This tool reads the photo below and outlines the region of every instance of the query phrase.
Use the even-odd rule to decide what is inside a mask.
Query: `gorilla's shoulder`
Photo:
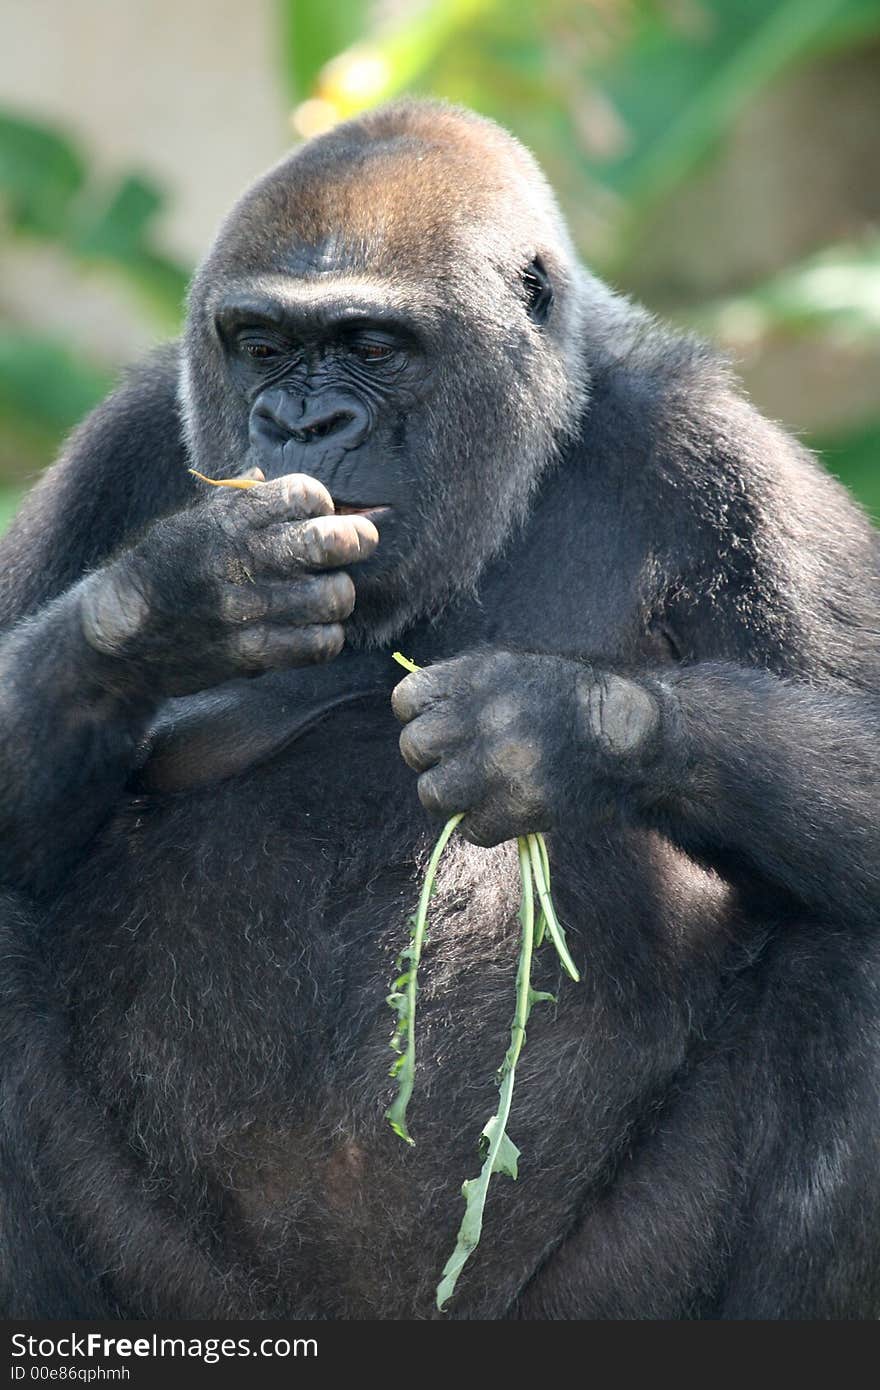
[[[848,568],[852,559],[861,574],[878,572],[878,539],[876,530],[851,494],[808,447],[754,407],[725,355],[698,337],[665,325],[636,308],[630,318],[620,320],[616,333],[606,339],[590,364],[590,394],[581,437],[582,460],[593,475],[600,457],[617,477],[627,476],[645,497],[666,498],[680,516],[689,512],[716,535],[754,536],[765,524],[773,534],[772,553],[806,549]]]
[[[193,481],[187,470],[188,457],[178,393],[181,347],[175,342],[164,345],[124,373],[117,387],[73,432],[59,460],[44,473],[25,499],[0,544],[0,622],[15,620],[61,592],[89,568],[101,562],[157,516],[180,508],[193,493]]]
[[[631,317],[618,325],[614,334],[599,345],[590,366],[593,398],[597,401],[607,400],[653,421],[671,411],[680,414],[689,407],[696,409],[710,401],[735,398],[742,393],[730,362],[718,348],[694,334],[663,323],[644,311],[634,308]]]
[[[587,354],[589,393],[582,443],[595,447],[602,446],[616,454],[624,452],[632,464],[639,457],[659,462],[664,457],[682,462],[680,447],[688,440],[706,442],[709,435],[723,431],[722,419],[743,406],[744,398],[730,363],[718,350],[695,335],[665,325],[635,307],[630,315],[613,319],[608,331],[594,336]]]
[[[183,427],[179,395],[182,355],[182,345],[175,340],[159,346],[142,359],[124,369],[115,390],[99,405],[72,436],[66,454],[74,453],[79,433],[88,433],[94,444],[104,430],[112,432],[114,450],[123,444],[137,447],[138,435],[126,435],[120,440],[118,436],[121,427],[128,426],[147,431],[147,437],[153,441],[160,435],[166,447],[179,438],[183,441]]]

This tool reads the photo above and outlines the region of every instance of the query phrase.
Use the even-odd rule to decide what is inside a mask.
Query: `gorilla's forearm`
[[[197,483],[188,472],[176,401],[178,362],[176,345],[171,344],[128,373],[119,388],[89,416],[71,438],[60,460],[47,470],[23,502],[14,520],[0,539],[0,627],[10,627],[68,590],[83,574],[104,563],[140,535],[157,517],[173,513],[197,497]]]
[[[82,621],[82,585],[77,586],[7,634],[0,646],[0,880],[38,895],[52,890],[97,830],[120,794],[135,758],[138,741],[160,696],[125,676],[125,663],[96,651],[85,639]]]
[[[394,709],[406,726],[400,738],[403,756],[419,775],[419,796],[427,809],[443,817],[464,810],[461,832],[476,843],[491,845],[520,834],[569,826],[588,836],[597,822],[617,815],[630,823],[649,824],[766,903],[771,888],[784,899],[838,920],[875,922],[879,839],[875,810],[880,788],[880,758],[875,735],[877,712],[867,695],[809,688],[761,670],[720,663],[702,663],[650,673],[616,673],[562,657],[483,649],[407,676],[394,693]]]
[[[778,678],[768,672],[712,663],[683,668],[663,678],[677,717],[666,721],[663,754],[652,767],[645,786],[668,833],[686,849],[709,859],[732,879],[756,885],[755,875],[828,919],[875,923],[880,841],[876,811],[880,792],[880,753],[875,736],[880,708],[866,695],[821,691]]]
[[[0,754],[0,806],[7,825],[0,854],[0,881],[38,893],[52,887],[90,838],[122,790],[147,720],[164,699],[209,689],[237,676],[325,661],[338,653],[344,642],[343,623],[354,606],[354,583],[340,566],[369,556],[378,541],[374,526],[363,516],[333,516],[331,499],[319,485],[298,475],[262,485],[253,497],[210,500],[153,524],[138,543],[8,633],[0,650],[0,704],[3,750]]]

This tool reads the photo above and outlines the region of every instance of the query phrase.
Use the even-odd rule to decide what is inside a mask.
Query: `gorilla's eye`
[[[364,342],[352,344],[352,349],[359,358],[365,362],[376,363],[386,361],[393,355],[394,350],[388,345]]]
[[[553,291],[548,275],[540,257],[535,257],[522,273],[522,282],[526,300],[527,313],[536,326],[542,326],[547,320],[553,300]]]
[[[279,350],[270,344],[263,342],[251,342],[244,342],[242,345],[244,352],[253,359],[258,360],[266,360],[279,356]]]

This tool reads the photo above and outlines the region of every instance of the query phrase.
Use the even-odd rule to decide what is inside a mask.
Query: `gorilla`
[[[546,832],[557,908],[584,981],[564,980],[550,950],[537,956],[534,986],[558,997],[532,1013],[509,1129],[522,1154],[519,1181],[493,1180],[482,1238],[447,1310],[459,1319],[872,1319],[880,1315],[880,738],[880,548],[870,521],[800,445],[750,407],[718,355],[614,293],[580,266],[553,198],[529,153],[491,122],[441,103],[406,101],[376,110],[303,145],[244,193],[193,280],[184,337],[132,372],[33,489],[1,546],[2,789],[2,1312],[13,1317],[426,1319],[462,1213],[460,1182],[477,1171],[476,1138],[492,1109],[513,1007],[520,879],[513,837]],[[440,821],[466,813],[441,865],[421,979],[412,1150],[389,1130],[389,986]],[[189,471],[254,483],[251,488],[209,488]],[[394,646],[424,668],[401,681]]]

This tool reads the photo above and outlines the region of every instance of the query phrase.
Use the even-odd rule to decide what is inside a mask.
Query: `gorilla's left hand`
[[[489,847],[520,835],[553,829],[568,814],[604,816],[620,791],[638,786],[642,773],[656,763],[661,739],[663,695],[653,683],[595,671],[585,664],[560,657],[498,651],[481,651],[440,663],[409,675],[395,689],[391,700],[395,714],[406,725],[399,740],[403,758],[419,774],[418,794],[425,809],[444,817],[465,811],[460,830],[473,843]]]

